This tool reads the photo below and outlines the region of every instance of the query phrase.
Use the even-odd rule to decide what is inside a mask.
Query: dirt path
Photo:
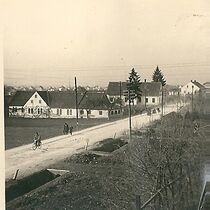
[[[16,170],[19,169],[18,178],[21,178],[28,175],[46,168],[51,164],[70,156],[76,153],[80,152],[85,149],[87,142],[90,147],[96,143],[110,137],[118,137],[127,132],[128,126],[128,119],[124,119],[117,121],[96,126],[76,132],[71,136],[60,136],[49,139],[43,141],[42,149],[32,150],[31,144],[22,146],[5,151],[6,166],[5,175],[5,180],[11,179]],[[139,128],[148,125],[152,121],[160,118],[160,114],[153,114],[152,116],[148,116],[145,114],[132,117],[132,128]],[[165,107],[165,114],[176,110],[176,106],[172,106]]]

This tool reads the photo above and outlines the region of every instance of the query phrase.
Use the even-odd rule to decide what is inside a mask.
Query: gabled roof
[[[121,94],[123,94],[123,90],[127,90],[127,83],[125,82],[121,82],[121,89],[120,86],[120,82],[109,82],[109,84],[107,90],[107,95],[113,96],[118,95],[120,95],[120,88],[121,90]]]
[[[48,92],[47,91],[17,91],[13,97],[12,98],[9,105],[12,106],[24,106],[25,104],[31,97],[35,92],[37,92],[44,101],[49,105],[48,94]]]
[[[85,109],[88,108],[92,109],[93,110],[104,110],[108,108],[110,104],[110,102],[104,92],[87,92],[87,93],[81,103],[80,107]],[[89,104],[88,102],[92,100],[93,102],[94,100],[94,104]]]
[[[161,85],[162,86],[160,82],[143,82],[140,87],[141,87],[142,95],[151,96],[160,96],[161,89]]]
[[[49,93],[46,91],[36,91],[40,96],[47,104],[48,106],[49,104]]]
[[[11,100],[9,105],[12,106],[24,106],[25,104],[35,92],[36,91],[16,91],[16,92],[12,99]]]
[[[190,82],[192,82],[192,83],[201,89],[205,89],[205,87],[201,84],[195,80]]]
[[[145,95],[145,89],[146,91],[146,95],[149,96],[158,96],[160,95],[161,87],[161,83],[159,82],[143,82],[142,84],[141,82],[140,88],[142,92],[142,95]],[[119,96],[120,94],[120,82],[109,82],[109,84],[107,90],[107,95],[114,96]],[[123,91],[126,90],[127,90],[127,83],[126,82],[122,82],[121,85],[121,94],[123,94]]]
[[[55,91],[51,92],[48,92],[49,98],[49,106],[52,108],[75,108],[76,100],[75,94],[74,92],[66,91]],[[78,103],[81,98],[83,96],[80,94],[78,94]]]

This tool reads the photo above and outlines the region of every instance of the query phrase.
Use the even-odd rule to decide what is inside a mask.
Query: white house
[[[37,118],[47,118],[45,117],[54,118],[76,118],[76,101],[75,92],[71,91],[54,91],[50,92],[46,91],[33,91],[35,92],[27,91],[17,91],[11,101],[9,105],[9,116],[12,117]],[[102,93],[91,93],[89,92],[85,95],[78,93],[78,118],[108,118],[121,115],[122,111],[119,106],[110,106],[110,103],[106,96]]]
[[[13,98],[12,98],[10,103],[9,106],[9,116],[21,117],[32,118],[44,118],[48,117],[49,109],[49,105],[47,104],[48,98],[47,92],[45,91],[17,91]]]
[[[159,82],[142,82],[140,86],[141,92],[142,90],[141,96],[139,99],[135,98],[134,101],[134,105],[138,104],[147,105],[156,105],[160,104],[161,100],[161,83]],[[112,103],[116,100],[121,98],[123,102],[123,105],[127,105],[128,103],[128,97],[127,97],[123,95],[124,93],[127,89],[127,83],[125,82],[109,82],[109,84],[107,90],[107,96],[111,103]]]
[[[202,84],[201,84],[195,80],[193,81],[192,79],[190,82],[185,85],[181,87],[181,95],[186,95],[191,94],[193,93],[194,95],[198,94],[206,89],[205,88]]]

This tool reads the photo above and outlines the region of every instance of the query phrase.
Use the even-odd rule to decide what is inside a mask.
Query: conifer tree
[[[153,74],[152,79],[154,82],[161,82],[162,86],[165,86],[166,85],[166,81],[163,74],[162,73],[158,66],[157,65],[156,69]]]
[[[136,72],[134,68],[133,68],[129,74],[128,82],[129,80],[128,90],[130,90],[134,91],[135,95],[136,93],[136,98],[140,98],[141,96],[141,94],[142,92],[140,87],[141,83],[140,81],[140,77],[137,72]]]

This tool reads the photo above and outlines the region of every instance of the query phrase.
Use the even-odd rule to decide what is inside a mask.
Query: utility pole
[[[131,134],[132,130],[131,121],[131,100],[130,91],[130,87],[128,90],[128,94],[129,108],[129,142],[131,142]]]
[[[120,80],[120,111],[122,115],[122,82]]]
[[[127,90],[125,91],[123,91],[123,95],[128,98],[128,106],[129,122],[129,141],[130,143],[132,136],[131,138],[132,131],[131,116],[131,98],[134,98],[135,96],[135,94],[133,90],[131,93],[130,87],[131,89],[130,85],[131,85],[130,81],[127,81]]]
[[[161,97],[162,103],[161,101],[162,107],[162,114],[161,114],[163,118],[163,84],[162,86],[162,99]]]
[[[76,115],[76,119],[77,131],[78,129],[79,124],[78,121],[78,98],[77,85],[77,79],[75,76],[75,101]]]
[[[144,92],[145,90],[145,111],[146,109],[146,102],[147,104],[146,99],[147,99],[146,94],[146,78],[145,80],[145,85],[144,90],[145,88]]]
[[[194,89],[194,85],[192,85],[192,111],[193,113],[194,107],[193,102],[194,104],[193,99]]]

